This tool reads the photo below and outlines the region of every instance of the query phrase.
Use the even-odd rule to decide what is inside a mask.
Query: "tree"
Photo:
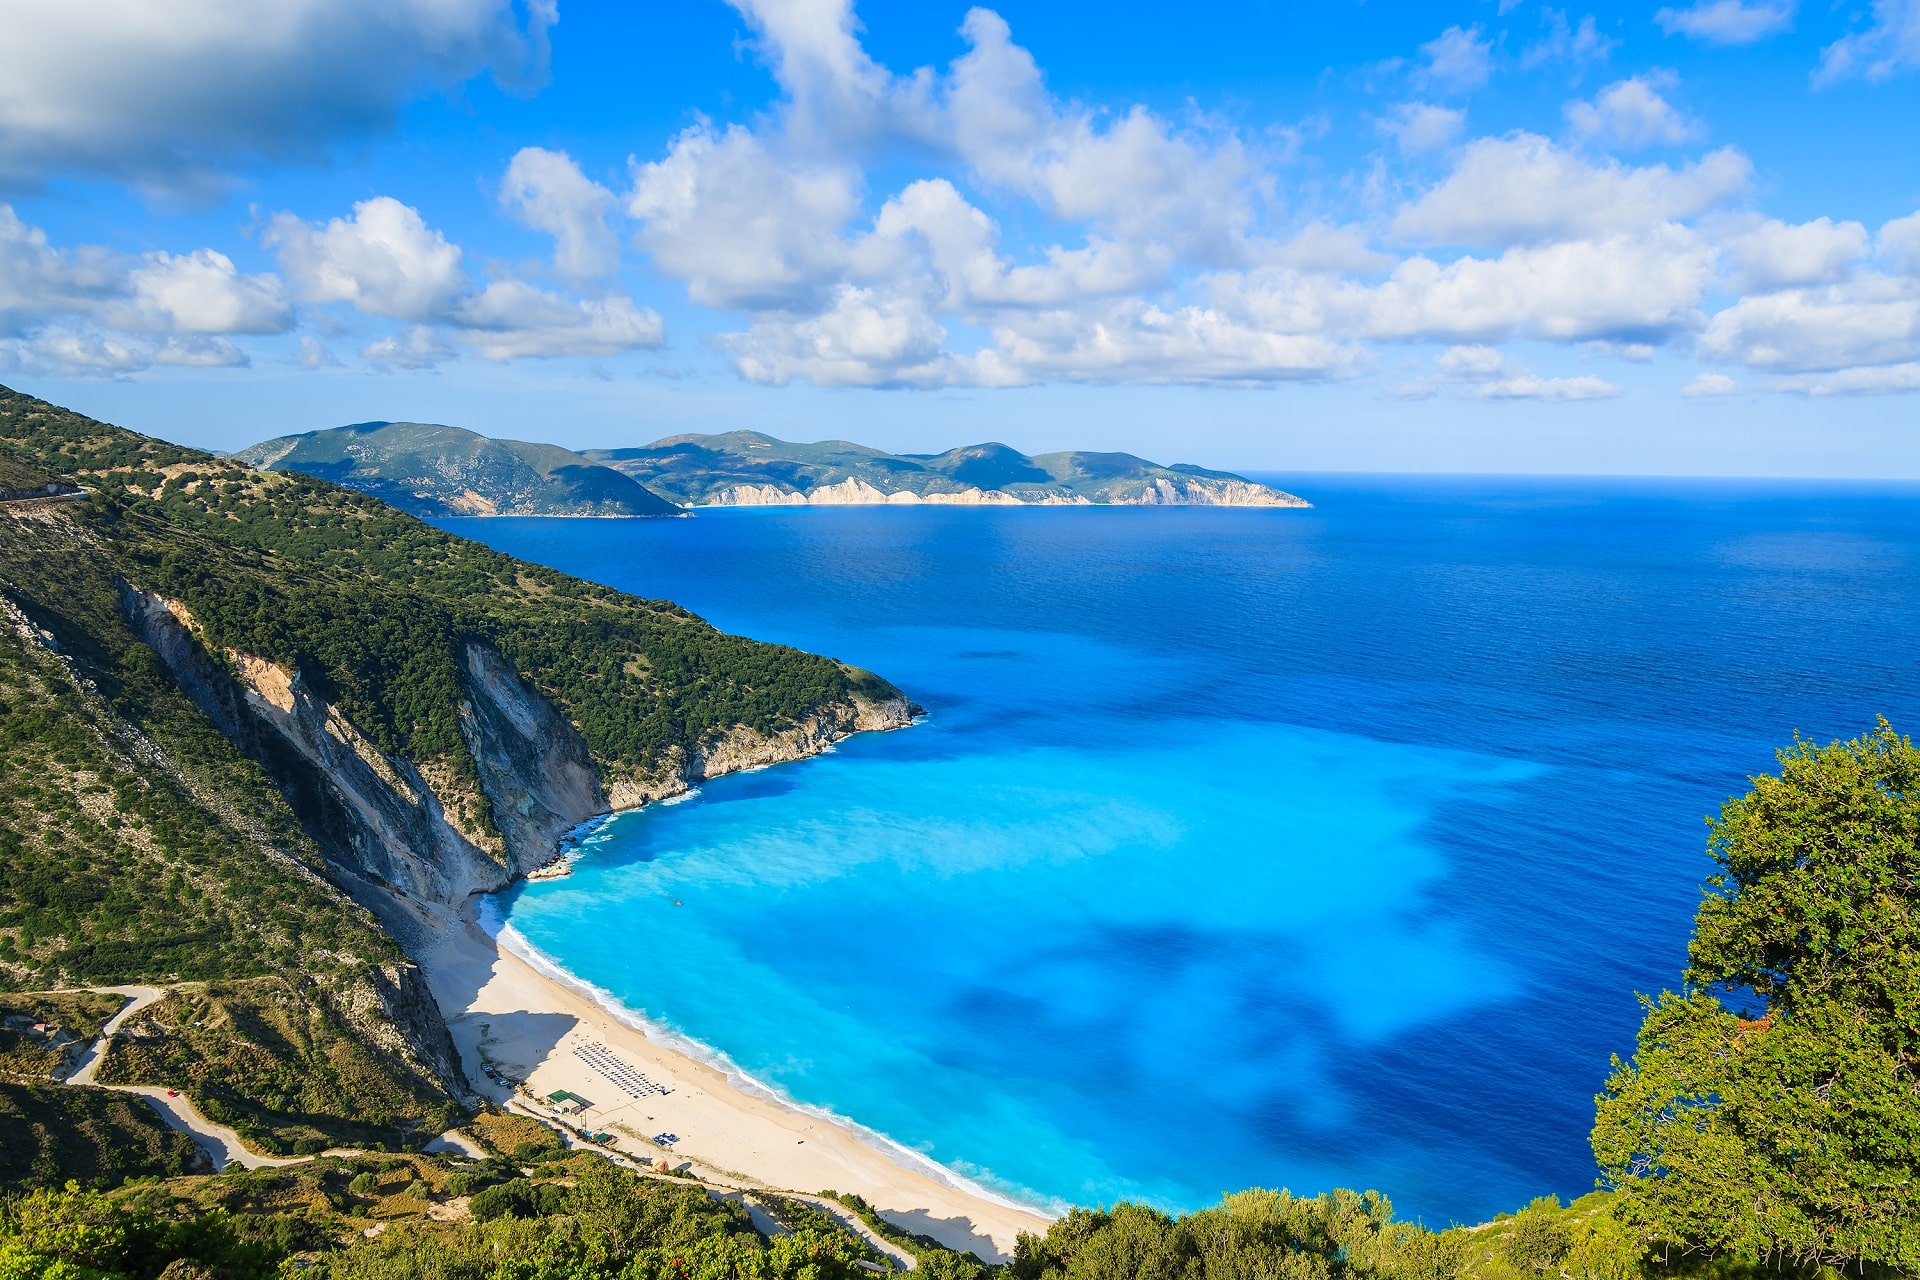
[[[1822,748],[1802,739],[1779,754],[1780,775],[1762,777],[1710,822],[1709,852],[1717,864],[1697,913],[1683,992],[1648,1000],[1633,1063],[1618,1061],[1598,1103],[1592,1143],[1606,1182],[1619,1192],[1616,1213],[1665,1249],[1766,1262],[1920,1271],[1920,752],[1882,719],[1874,733]],[[1745,1018],[1709,990],[1758,1002]]]

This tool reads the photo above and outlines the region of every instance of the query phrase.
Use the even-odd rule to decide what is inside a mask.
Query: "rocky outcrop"
[[[1312,504],[1293,495],[1245,480],[1198,478],[1174,481],[1159,477],[1132,498],[1116,498],[1115,502],[1126,502],[1135,505],[1169,505],[1307,508]]]
[[[921,493],[883,490],[861,478],[852,477],[803,492],[766,484],[743,484],[711,492],[704,506],[751,506],[952,505],[964,506],[1007,505],[1095,505],[1084,495],[1055,490],[1023,490],[1019,493],[971,488],[950,492]],[[1113,505],[1252,507],[1307,507],[1312,505],[1296,497],[1247,480],[1197,478],[1174,480],[1163,478],[1118,487],[1105,501]]]
[[[161,656],[181,686],[228,737],[267,768],[351,888],[376,890],[357,894],[392,924],[395,905],[439,906],[460,901],[474,891],[501,887],[510,877],[511,854],[476,821],[451,819],[447,805],[412,762],[384,754],[335,707],[316,694],[300,675],[254,655],[230,652],[221,665],[199,641],[192,617],[179,603],[127,586],[122,604],[137,632]]]
[[[908,726],[919,709],[902,697],[826,704],[792,727],[767,735],[741,725],[692,751],[678,751],[655,774],[609,774],[594,760],[574,724],[526,684],[501,655],[481,643],[468,644],[458,722],[478,779],[464,782],[446,769],[385,754],[295,672],[254,655],[227,650],[217,662],[200,639],[190,613],[177,602],[126,585],[122,605],[136,629],[223,733],[267,767],[350,888],[406,942],[472,893],[494,890],[551,859],[564,833],[594,816],[684,793],[694,784],[735,771],[805,758],[856,732]]]
[[[954,492],[915,493],[910,491],[884,491],[856,476],[818,487],[804,493],[767,484],[760,485],[744,484],[716,491],[708,496],[705,506],[775,506],[798,505],[824,506],[877,505],[1025,505],[1027,500],[1001,491],[969,488]]]

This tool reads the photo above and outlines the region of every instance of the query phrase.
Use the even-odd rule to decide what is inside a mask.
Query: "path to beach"
[[[653,1041],[574,986],[546,975],[487,936],[467,911],[463,927],[447,930],[420,960],[475,1086],[502,1105],[517,1099],[513,1087],[489,1080],[482,1068],[489,1066],[527,1087],[518,1102],[540,1116],[585,1132],[612,1134],[614,1150],[674,1165],[691,1161],[694,1175],[717,1186],[749,1190],[857,1192],[891,1223],[991,1261],[1008,1260],[1019,1231],[1045,1232],[1049,1218],[948,1181],[934,1167],[910,1168],[840,1124],[735,1086],[720,1070]],[[857,1222],[844,1207],[826,1202],[822,1207]],[[561,1091],[572,1096],[555,1107],[543,1102]],[[652,1139],[672,1134],[664,1149]]]
[[[235,1130],[207,1119],[184,1093],[155,1086],[100,1084],[95,1077],[113,1035],[129,1020],[166,994],[165,988],[133,985],[95,988],[91,990],[128,996],[130,1002],[102,1027],[102,1034],[66,1082],[136,1094],[145,1097],[170,1127],[191,1137],[208,1155],[216,1171],[236,1162],[245,1168],[275,1167],[299,1162],[303,1157],[275,1157],[255,1153],[246,1147]]]

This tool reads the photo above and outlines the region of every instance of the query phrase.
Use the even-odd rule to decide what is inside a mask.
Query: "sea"
[[[1920,487],[1860,484],[1287,475],[1264,478],[1310,498],[1313,509],[877,508],[703,510],[690,519],[443,521],[500,550],[697,612],[725,630],[823,653],[885,675],[927,710],[911,729],[855,737],[825,756],[707,782],[692,797],[616,817],[593,837],[569,878],[518,887],[493,905],[519,943],[757,1086],[842,1119],[1002,1196],[1051,1208],[1132,1199],[1189,1211],[1241,1187],[1382,1189],[1402,1216],[1440,1227],[1595,1187],[1588,1131],[1613,1055],[1631,1055],[1642,995],[1676,987],[1709,862],[1705,819],[1799,735],[1822,742],[1920,718]]]

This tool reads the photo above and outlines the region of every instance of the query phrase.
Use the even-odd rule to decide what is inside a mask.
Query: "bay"
[[[1706,862],[1702,820],[1799,731],[1821,740],[1864,732],[1882,713],[1904,730],[1919,711],[1920,490],[1888,486],[1321,476],[1278,479],[1316,502],[1314,510],[891,508],[711,510],[686,520],[459,520],[444,526],[525,558],[693,609],[724,629],[808,648],[881,672],[929,710],[913,729],[852,739],[827,757],[714,781],[688,801],[620,816],[569,879],[521,887],[500,904],[509,924],[556,963],[797,1101],[832,1110],[1002,1191],[1053,1206],[1136,1197],[1184,1210],[1244,1186],[1376,1186],[1429,1224],[1479,1220],[1549,1191],[1571,1198],[1594,1184],[1586,1133],[1611,1053],[1630,1053],[1639,992],[1675,986]]]

